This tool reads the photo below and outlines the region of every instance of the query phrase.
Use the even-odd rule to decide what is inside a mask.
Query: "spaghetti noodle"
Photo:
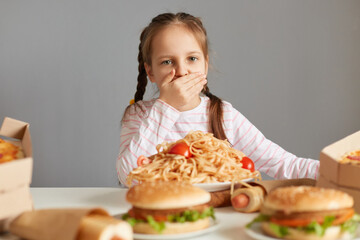
[[[152,162],[134,169],[127,177],[127,183],[129,187],[134,179],[140,182],[157,181],[157,180],[168,181],[181,181],[188,182],[192,184],[199,183],[231,182],[251,178],[259,178],[261,174],[257,171],[252,172],[243,168],[241,161],[245,154],[238,150],[232,148],[227,140],[220,140],[216,138],[210,133],[205,133],[201,131],[191,131],[184,138],[172,143],[165,142],[158,144],[156,148],[158,153],[149,157]],[[189,147],[192,156],[187,158],[181,155],[169,154],[168,151],[172,146],[182,141],[186,142]]]

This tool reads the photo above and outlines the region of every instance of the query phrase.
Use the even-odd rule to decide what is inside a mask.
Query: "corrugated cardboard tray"
[[[360,150],[360,131],[358,131],[326,147],[321,151],[320,156],[320,173],[323,178],[333,183],[342,187],[348,187],[355,188],[360,190],[360,165],[345,164],[339,163],[340,159],[344,156],[344,154],[358,150]]]
[[[25,157],[21,159],[17,159],[9,162],[1,163],[0,166],[0,193],[12,190],[21,187],[25,185],[30,185],[32,178],[33,159],[32,156],[32,146],[29,128],[29,124],[25,122],[20,121],[10,118],[6,117],[0,129],[0,137],[8,141],[21,146]]]
[[[0,220],[13,216],[15,216],[25,211],[28,211],[33,209],[33,204],[31,195],[30,190],[28,186],[24,186],[19,188],[18,188],[11,191],[1,193],[0,196]]]
[[[352,196],[354,199],[354,208],[357,213],[360,213],[360,190],[359,188],[355,188],[345,187],[338,185],[335,183],[328,180],[321,175],[317,181],[316,186],[320,187],[337,189],[338,190],[345,192]]]
[[[29,127],[28,123],[6,117],[0,129],[0,137],[6,141],[10,142],[18,146],[22,149],[25,158],[13,160],[8,162],[0,163],[0,232],[4,230],[6,222],[10,219],[25,211],[34,209],[29,187],[32,179],[33,160],[32,155],[32,147]]]

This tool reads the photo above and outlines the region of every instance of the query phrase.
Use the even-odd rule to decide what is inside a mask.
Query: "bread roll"
[[[80,224],[77,240],[128,240],[133,239],[132,228],[127,222],[120,220],[114,218],[109,216],[95,215],[91,215],[83,218]]]

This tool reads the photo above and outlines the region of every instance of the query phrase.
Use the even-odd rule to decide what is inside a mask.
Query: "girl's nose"
[[[189,73],[187,68],[186,65],[187,64],[181,63],[179,65],[178,63],[175,67],[175,76],[180,77],[188,74]]]

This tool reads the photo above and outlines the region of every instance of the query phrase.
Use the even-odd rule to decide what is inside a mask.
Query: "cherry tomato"
[[[241,161],[242,165],[243,164],[242,168],[250,170],[252,172],[256,171],[255,170],[255,167],[253,162],[250,158],[246,157],[243,157]]]
[[[188,158],[192,156],[192,154],[188,145],[184,142],[179,142],[174,145],[169,149],[168,153],[173,154],[182,155]]]

